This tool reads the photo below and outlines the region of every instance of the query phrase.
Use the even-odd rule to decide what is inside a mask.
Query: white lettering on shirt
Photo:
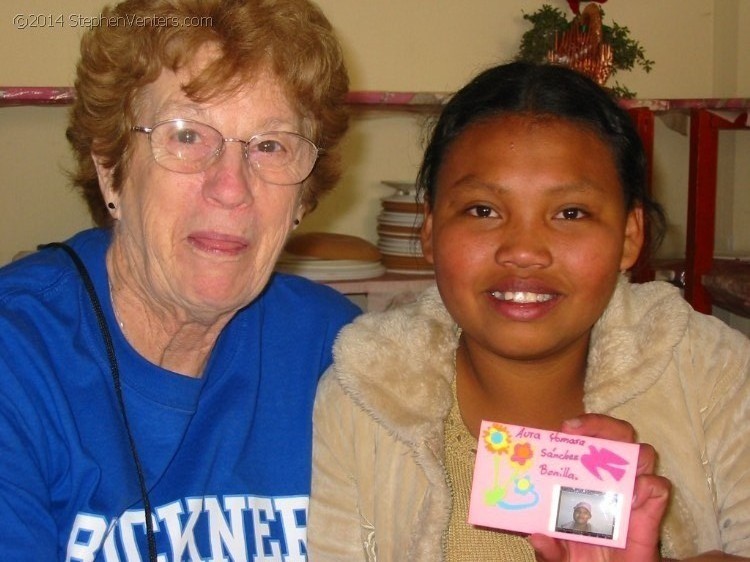
[[[267,497],[234,495],[219,497],[187,498],[156,507],[152,516],[154,531],[161,549],[158,554],[158,561],[196,561],[207,560],[233,562],[304,562],[306,558],[306,529],[309,498],[305,496],[271,498]],[[98,514],[78,513],[68,539],[66,562],[93,562],[98,559],[107,562],[142,562],[146,554],[138,549],[138,540],[146,535],[145,515],[141,508],[126,511],[110,521]],[[197,535],[200,531],[207,535],[200,541]],[[252,523],[252,533],[248,533],[247,522]]]

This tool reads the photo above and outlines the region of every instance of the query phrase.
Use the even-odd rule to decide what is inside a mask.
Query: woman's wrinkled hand
[[[538,562],[657,562],[661,559],[658,549],[660,524],[667,507],[671,485],[667,479],[654,474],[656,459],[656,451],[649,444],[640,444],[640,448],[626,547],[621,549],[551,538],[541,534],[533,534],[528,538],[536,552]],[[599,414],[586,414],[563,424],[562,431],[570,434],[601,438],[625,442],[635,442],[635,431],[628,422]]]

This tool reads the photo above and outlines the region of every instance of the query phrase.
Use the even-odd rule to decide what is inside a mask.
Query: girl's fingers
[[[542,534],[532,534],[527,538],[534,549],[536,554],[536,558],[538,562],[567,562],[567,554],[561,542]]]
[[[584,414],[575,418],[563,422],[562,431],[576,435],[583,435],[625,442],[635,442],[635,431],[632,425],[625,421],[601,414]]]

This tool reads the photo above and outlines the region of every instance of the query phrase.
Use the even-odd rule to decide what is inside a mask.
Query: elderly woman
[[[102,23],[84,35],[68,136],[78,159],[74,176],[99,226],[7,266],[0,274],[0,536],[4,559],[22,560],[282,560],[305,560],[310,468],[311,410],[318,377],[331,362],[330,347],[339,330],[359,310],[333,290],[295,277],[271,274],[288,234],[338,177],[335,149],[348,124],[342,102],[349,84],[338,44],[324,15],[306,0],[130,0],[102,13]]]

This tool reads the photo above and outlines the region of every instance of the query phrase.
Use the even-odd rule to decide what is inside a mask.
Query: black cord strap
[[[95,291],[93,283],[87,269],[78,255],[68,244],[55,242],[39,246],[39,249],[52,248],[59,248],[65,251],[73,261],[81,277],[91,302],[103,338],[112,376],[114,387],[121,412],[138,478],[141,495],[144,507],[146,528],[150,562],[157,562],[157,554],[155,537],[151,512],[151,507],[142,466],[137,451],[135,442],[125,408],[118,365],[110,331],[107,325],[100,301]]]

